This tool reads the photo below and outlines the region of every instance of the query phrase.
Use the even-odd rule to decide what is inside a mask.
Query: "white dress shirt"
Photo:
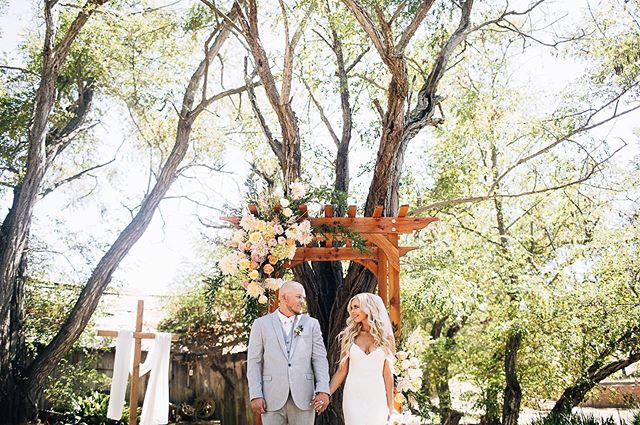
[[[280,310],[281,309],[277,309],[277,313],[279,318],[282,325],[282,329],[284,330],[284,333],[288,338],[291,331],[296,315],[293,315],[289,317],[285,316]]]

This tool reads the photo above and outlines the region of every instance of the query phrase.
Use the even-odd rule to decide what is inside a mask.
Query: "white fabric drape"
[[[117,339],[112,381],[107,416],[109,419],[120,420],[125,401],[125,396],[131,362],[131,348],[133,340],[133,331],[119,330]]]
[[[169,384],[168,380],[170,359],[171,333],[157,333],[152,347],[148,352],[144,363],[140,365],[139,377],[151,372],[147,386],[139,425],[155,425],[168,423],[169,403]],[[107,415],[108,419],[121,420],[128,380],[132,365],[133,332],[125,330],[119,330],[117,339],[113,375]]]
[[[144,363],[140,365],[140,377],[150,372],[150,376],[147,385],[143,407],[140,419],[140,425],[146,425],[167,424],[169,411],[169,371],[171,338],[171,334],[167,333],[157,333],[154,344],[148,353]]]

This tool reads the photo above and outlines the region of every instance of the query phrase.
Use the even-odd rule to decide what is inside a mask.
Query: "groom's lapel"
[[[277,339],[285,357],[287,357],[287,352],[282,329],[282,324],[276,312],[271,313],[273,329]]]
[[[292,338],[293,336],[291,351],[291,358],[292,358],[296,348],[298,340],[300,339],[300,336],[296,336],[295,333],[295,328],[299,327],[303,329],[307,322],[308,316],[303,314],[302,314],[298,320],[297,323],[294,328]]]

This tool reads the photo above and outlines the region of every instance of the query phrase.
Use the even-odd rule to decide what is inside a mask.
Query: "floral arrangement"
[[[406,351],[398,351],[396,354],[396,360],[395,364],[396,372],[398,376],[396,388],[397,390],[395,401],[400,404],[404,404],[407,400],[406,396],[413,392],[415,393],[421,390],[422,382],[422,375],[423,375],[418,358],[414,356],[410,357]]]
[[[409,412],[405,412],[401,413],[396,413],[392,414],[388,423],[391,425],[420,425],[425,423],[422,418],[413,414]]]
[[[421,368],[419,359],[405,351],[398,351],[396,354],[395,369],[395,373],[397,377],[396,388],[396,394],[394,398],[395,403],[403,410],[402,413],[395,413],[392,417],[390,423],[412,425],[418,425],[423,423],[423,418],[415,415],[405,406],[409,401],[409,407],[418,410],[416,395],[421,391],[423,373]]]
[[[263,193],[255,201],[258,210],[256,215],[247,212],[240,218],[239,227],[227,243],[234,250],[219,261],[219,267],[223,274],[240,281],[248,296],[257,299],[259,303],[264,304],[268,302],[267,292],[278,290],[283,283],[281,275],[285,262],[294,258],[297,247],[307,245],[313,241],[314,235],[309,220],[300,215],[298,207],[305,203],[306,188],[300,183],[291,183],[289,195],[285,196],[281,188],[271,193]]]

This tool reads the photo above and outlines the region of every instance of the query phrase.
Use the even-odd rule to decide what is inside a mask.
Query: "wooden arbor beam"
[[[312,227],[323,225],[332,226],[341,226],[347,228],[354,232],[362,234],[367,234],[371,233],[378,234],[387,234],[392,233],[401,234],[405,234],[425,228],[429,224],[439,219],[432,217],[382,217],[378,218],[372,217],[320,217],[318,218],[308,218]],[[222,220],[229,222],[235,225],[239,225],[240,217],[221,217]]]

